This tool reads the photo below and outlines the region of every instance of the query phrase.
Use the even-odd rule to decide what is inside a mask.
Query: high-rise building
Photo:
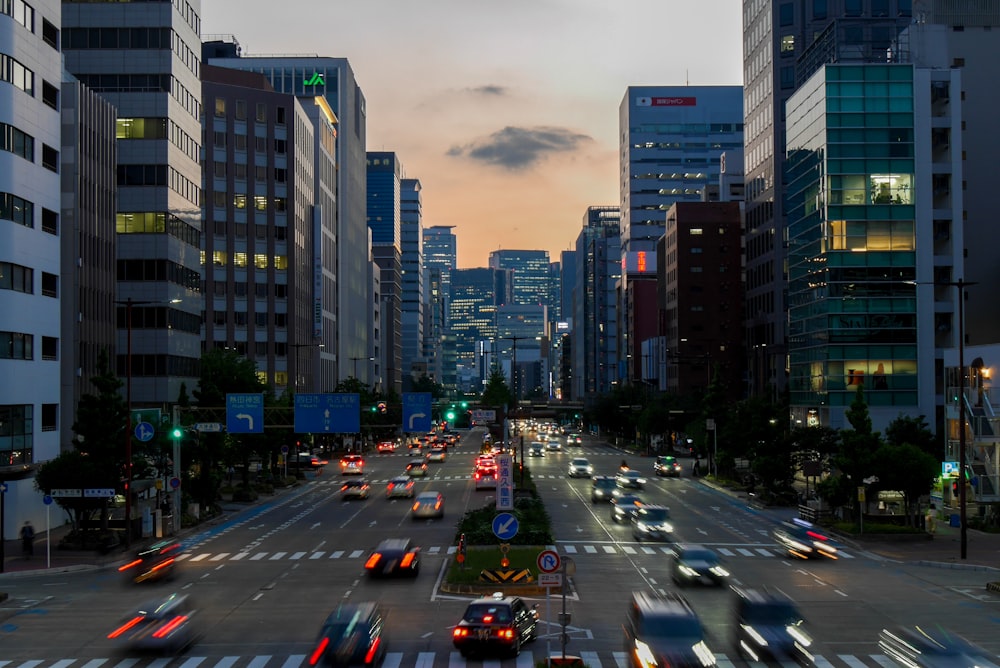
[[[422,349],[422,357],[425,361],[428,377],[438,384],[445,385],[443,369],[444,360],[443,349],[443,339],[445,335],[445,303],[441,283],[441,269],[436,267],[425,268],[423,273],[426,298],[423,310],[424,318]]]
[[[572,383],[573,400],[581,401],[609,391],[620,380],[617,365],[618,346],[617,325],[617,287],[621,274],[620,216],[618,206],[592,206],[584,213],[582,229],[576,240],[576,274],[573,306]]]
[[[504,250],[491,251],[489,258],[489,267],[493,269],[511,270],[512,298],[514,304],[535,305],[548,305],[550,296],[549,257],[548,251],[540,250]]]
[[[421,185],[418,179],[403,179],[400,187],[401,199],[400,213],[401,219],[401,322],[403,383],[405,390],[414,375],[411,368],[418,362],[425,373],[428,367],[424,354],[424,312],[427,301],[424,282],[422,207]]]
[[[201,163],[200,0],[179,3],[63,3],[61,39],[65,68],[84,84],[117,107],[118,168],[117,253],[117,372],[121,378],[130,377],[132,405],[160,407],[177,401],[183,383],[190,390],[196,387],[200,373],[201,319],[204,303],[201,285]]]
[[[783,201],[786,122],[786,102],[797,87],[825,62],[885,62],[900,30],[911,21],[913,0],[815,0],[811,2],[793,2],[786,0],[743,0],[743,66],[744,74],[746,215],[745,228],[746,346],[751,367],[749,391],[756,394],[785,389],[787,354],[787,288],[786,257],[789,243]]]
[[[335,366],[336,381],[323,381],[323,390],[328,390],[354,373],[354,360],[367,360],[375,355],[372,334],[372,291],[366,197],[367,183],[366,158],[366,101],[347,58],[307,56],[270,57],[243,54],[237,43],[206,43],[206,63],[228,68],[254,71],[265,75],[276,91],[310,99],[322,97],[336,121],[335,169],[330,178],[335,179],[336,187],[316,189],[324,239],[320,247],[323,253],[323,282],[324,338],[335,336],[334,344],[320,350],[325,377],[327,366]],[[373,385],[375,365],[358,366],[362,382]],[[303,105],[313,117],[321,112]]]
[[[493,342],[497,335],[497,306],[511,301],[511,280],[509,271],[489,268],[454,269],[451,273],[451,296],[449,302],[449,329],[456,339],[456,359],[459,389],[465,391],[481,391],[481,371],[476,355],[478,342]]]
[[[64,72],[59,101],[63,121],[60,175],[63,196],[60,225],[62,254],[59,297],[62,307],[62,344],[60,348],[62,387],[59,416],[63,447],[69,446],[80,398],[85,393],[98,394],[90,379],[96,375],[98,358],[104,353],[111,364],[115,347],[115,275],[107,269],[115,263],[115,218],[117,203],[117,169],[116,110],[113,105]],[[165,315],[167,307],[161,306],[157,311]]]
[[[548,377],[548,337],[546,333],[549,319],[546,305],[509,303],[498,305],[496,313],[496,331],[498,363],[507,371],[510,387],[518,400],[529,397],[547,400],[549,394]]]
[[[206,302],[204,333],[205,349],[231,349],[256,363],[259,378],[278,392],[318,392],[324,390],[317,372],[322,340],[314,319],[316,256],[321,237],[314,234],[315,138],[312,121],[295,95],[275,92],[266,77],[258,73],[204,65],[202,70],[205,116],[205,191],[204,278]]]
[[[846,412],[862,386],[874,429],[881,430],[901,414],[936,415],[935,361],[940,349],[958,347],[957,290],[949,284],[963,277],[962,160],[961,114],[965,89],[960,70],[945,63],[935,69],[897,62],[893,64],[839,64],[823,66],[789,98],[787,109],[788,145],[784,164],[789,244],[789,386],[792,415],[797,422],[847,428]]]
[[[400,191],[403,172],[402,166],[396,154],[391,152],[369,152],[367,159],[367,219],[372,237],[372,252],[380,274],[382,339],[381,344],[382,354],[383,382],[386,390],[394,390],[398,395],[402,390],[402,378],[404,374],[401,328],[402,324],[402,309],[401,278],[402,274],[401,203]]]
[[[664,233],[666,211],[674,202],[699,201],[705,187],[718,181],[720,156],[722,152],[743,149],[743,89],[739,86],[629,86],[619,108],[621,244],[623,252],[655,251],[656,242]]]
[[[423,245],[425,276],[425,283],[428,287],[427,294],[429,307],[435,310],[439,309],[442,316],[439,331],[431,323],[426,331],[424,347],[426,356],[429,360],[431,353],[439,358],[440,375],[436,380],[449,392],[457,391],[457,338],[447,325],[450,316],[451,274],[457,267],[457,239],[452,226],[433,226],[423,229]],[[427,272],[437,268],[439,275],[433,282]],[[436,292],[430,287],[436,283],[440,289]]]
[[[57,457],[63,439],[60,430],[60,411],[75,412],[75,407],[60,404],[61,294],[75,289],[72,279],[61,281],[60,251],[66,233],[60,226],[60,117],[59,92],[62,78],[59,48],[60,4],[52,0],[31,1],[14,0],[0,3],[0,59],[0,292],[0,477],[9,482],[4,496],[8,512],[19,519],[45,520],[41,499],[32,486],[31,465]],[[15,537],[19,526],[9,521],[6,539]]]

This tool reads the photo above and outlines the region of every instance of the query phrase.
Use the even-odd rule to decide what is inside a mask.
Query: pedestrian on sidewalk
[[[932,534],[936,534],[936,504],[931,503],[925,516],[925,528],[928,533]]]
[[[694,463],[692,467],[692,476],[697,478],[700,474],[700,458],[696,458]]]
[[[24,559],[29,559],[33,554],[33,545],[35,534],[34,529],[30,521],[26,520],[20,531],[20,536],[22,540],[22,551]]]

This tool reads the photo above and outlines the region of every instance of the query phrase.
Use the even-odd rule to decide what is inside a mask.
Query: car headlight
[[[709,569],[712,574],[718,577],[727,577],[730,575],[728,571],[720,566],[714,566]]]
[[[716,659],[714,654],[702,640],[692,648],[703,666],[708,667],[716,665]]]
[[[642,521],[638,521],[636,525],[638,530],[644,532],[649,532],[652,528],[646,524],[646,523]]]
[[[791,624],[786,627],[786,630],[791,637],[796,641],[797,646],[803,649],[811,646],[812,642],[811,637],[804,632],[797,624]]]
[[[685,575],[689,577],[699,577],[699,572],[685,565],[680,565],[680,571]]]
[[[644,642],[638,639],[634,641],[635,646],[634,653],[640,664],[645,668],[650,668],[657,665],[657,662],[654,654],[651,648]]]
[[[768,641],[751,625],[746,624],[742,624],[741,627],[748,636],[759,646],[764,647],[768,645]]]

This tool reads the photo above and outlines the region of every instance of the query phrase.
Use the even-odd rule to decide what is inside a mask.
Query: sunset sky
[[[456,225],[459,267],[486,266],[489,252],[498,248],[548,250],[553,260],[575,243],[587,205],[618,205],[618,108],[628,85],[729,85],[742,83],[741,0],[330,0],[202,0],[202,33],[234,35],[247,55],[316,55],[348,58],[368,102],[367,150],[396,151],[408,178],[419,178],[423,187],[424,226]]]

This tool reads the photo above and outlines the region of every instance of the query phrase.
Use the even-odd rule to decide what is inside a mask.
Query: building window
[[[43,31],[42,33],[43,41],[50,46],[58,51],[59,49],[59,31],[57,27],[46,19],[43,18]]]
[[[164,139],[168,137],[167,127],[168,123],[166,117],[123,117],[116,120],[116,139]]]
[[[274,168],[274,178],[275,182],[280,183],[287,183],[287,169],[283,168]]]
[[[43,80],[42,97],[42,101],[52,109],[59,110],[59,88]]]
[[[235,149],[238,151],[247,151],[247,139],[246,135],[242,134],[236,134],[235,137]]]
[[[267,106],[263,103],[256,103],[256,109],[255,120],[258,122],[266,122],[267,118]]]
[[[256,356],[261,357],[267,357],[267,342],[255,342],[255,352]]]
[[[213,166],[214,168],[213,173],[216,178],[225,178],[226,174],[226,161],[214,161]]]
[[[0,359],[8,359],[29,360],[33,360],[33,335],[24,333],[0,331]]]
[[[239,209],[246,209],[246,200],[247,198],[245,194],[234,194],[234,208]]]
[[[41,224],[42,231],[53,235],[58,235],[59,221],[59,214],[55,211],[42,207]]]
[[[795,48],[794,39],[795,41],[794,35],[786,35],[781,37],[780,48],[781,53],[793,53]]]
[[[258,211],[267,211],[267,197],[260,195],[254,195],[254,208]]]
[[[0,0],[0,13],[10,16],[17,22],[21,24],[31,32],[34,33],[34,11],[33,7],[22,0]]]
[[[279,155],[284,155],[287,151],[287,141],[283,139],[275,139],[274,144],[275,149],[275,153]]]
[[[268,313],[264,312],[255,312],[255,325],[258,327],[267,327]]]
[[[42,349],[41,356],[43,360],[48,360],[53,361],[58,360],[58,345],[59,339],[56,337],[52,337],[42,336]]]
[[[1,458],[5,465],[24,464],[31,464],[33,460],[32,450],[33,428],[33,405],[0,405],[0,452],[4,453]]]
[[[286,108],[281,106],[276,108],[276,124],[281,125],[286,125]]]
[[[844,0],[844,15],[850,17],[861,16],[863,13],[863,0]]]
[[[0,290],[10,290],[29,294],[33,294],[33,269],[28,267],[6,262],[0,262]]]
[[[779,25],[783,27],[794,25],[794,6],[790,3],[782,3],[779,8]]]
[[[7,193],[0,192],[0,219],[8,220],[30,228],[34,226],[33,217],[33,203],[17,196]]]
[[[215,100],[215,117],[225,117],[226,113],[226,101],[224,98],[220,98],[216,97]]]
[[[788,66],[780,68],[780,85],[782,89],[791,89],[795,87],[795,70],[793,66]]]
[[[222,131],[213,131],[213,143],[215,147],[222,148],[226,148],[226,140],[227,136],[226,132]]]
[[[254,264],[257,269],[267,269],[269,262],[269,257],[265,254],[254,254]]]
[[[6,81],[28,94],[34,97],[34,72],[26,67],[15,59],[0,52],[0,81]]]
[[[41,294],[44,296],[58,298],[58,276],[47,272],[42,272],[41,289]]]
[[[871,15],[874,17],[889,17],[889,0],[871,0]]]
[[[255,168],[255,180],[260,183],[265,183],[267,179],[267,167],[262,165],[256,165]]]
[[[897,4],[898,10],[898,15],[902,17],[908,17],[912,16],[912,0],[898,0]]]
[[[7,151],[33,162],[34,160],[34,137],[25,133],[14,126],[3,123],[0,123],[0,150]]]
[[[42,165],[46,168],[52,170],[50,171],[58,172],[59,155],[59,151],[53,147],[47,145],[43,143],[42,156]]]
[[[255,151],[262,154],[267,152],[267,142],[266,137],[256,136],[255,139]]]
[[[56,431],[58,427],[58,404],[42,404],[41,417],[42,421],[41,426],[41,431]]]

